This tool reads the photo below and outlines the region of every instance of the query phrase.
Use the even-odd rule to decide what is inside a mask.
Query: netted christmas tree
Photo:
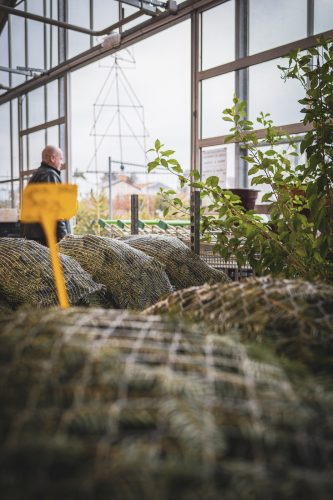
[[[333,287],[329,285],[298,280],[274,279],[270,277],[261,277],[225,284],[206,285],[177,291],[164,300],[147,309],[147,314],[167,314],[182,318],[192,322],[202,322],[209,330],[222,334],[227,333],[235,327],[243,340],[270,344],[276,352],[297,359],[318,371],[328,370],[333,373]]]
[[[330,499],[333,493],[332,459],[333,399],[327,385],[314,383],[308,373],[290,379],[271,353],[263,349],[261,362],[232,337],[233,331],[224,336],[209,333],[207,328],[166,322],[159,317],[118,311],[72,309],[64,311],[20,312],[10,321],[0,320],[0,490],[3,498],[27,499],[46,498],[52,500],[62,498],[86,500],[105,499],[221,499],[277,498]]]
[[[107,290],[107,298],[113,302],[118,308],[141,310],[153,304],[173,291],[173,289],[165,272],[165,266],[155,259],[136,249],[131,247],[120,241],[109,238],[92,235],[78,236],[69,235],[61,240],[58,245],[59,251],[76,259],[85,270],[90,273],[96,282],[104,284]]]

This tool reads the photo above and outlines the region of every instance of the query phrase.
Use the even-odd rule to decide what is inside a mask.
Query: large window
[[[0,180],[8,184],[3,189],[2,202],[19,190],[10,188],[13,179],[25,178],[23,172],[38,166],[42,147],[49,143],[73,150],[72,168],[90,172],[96,169],[108,170],[108,158],[112,157],[113,169],[120,171],[121,164],[140,181],[147,182],[142,173],[147,160],[145,152],[157,137],[175,152],[184,169],[190,170],[190,158],[206,162],[195,166],[207,166],[214,156],[227,165],[225,184],[241,188],[246,182],[238,145],[223,145],[223,136],[229,133],[230,123],[223,121],[222,110],[231,105],[234,92],[248,101],[248,117],[253,120],[262,111],[270,113],[275,125],[289,125],[290,130],[299,133],[300,107],[296,101],[305,93],[295,81],[283,82],[278,66],[284,45],[294,43],[309,36],[333,29],[333,0],[225,0],[218,3],[188,2],[184,16],[178,24],[178,16],[169,16],[171,28],[166,25],[152,36],[140,29],[135,35],[134,27],[150,18],[143,15],[120,29],[124,35],[130,28],[133,46],[79,69],[72,74],[71,97],[63,76],[51,75],[40,88],[24,88],[11,101],[0,106],[1,169]],[[16,16],[10,15],[0,34],[0,65],[13,71],[0,71],[0,85],[13,88],[34,80],[35,76],[28,68],[52,71],[55,66],[101,42],[101,37],[95,37]],[[136,11],[136,7],[110,0],[25,0],[16,4],[16,9],[96,30],[105,28]],[[198,47],[198,57],[191,71],[191,61],[195,52],[191,52],[191,29],[199,38],[192,48]],[[68,123],[67,108],[72,105],[72,136],[67,138]],[[194,131],[192,156],[190,150],[191,130]],[[138,43],[135,36],[148,36]],[[17,74],[17,66],[28,74]],[[156,16],[159,23],[168,16]],[[0,99],[7,90],[0,87]],[[179,13],[182,9],[182,1],[178,1]],[[196,14],[190,20],[190,8]],[[86,178],[93,179],[94,175],[89,173]]]
[[[93,189],[108,186],[108,175],[109,157],[111,158],[113,179],[124,176],[139,184],[160,182],[165,185],[175,185],[176,179],[164,172],[147,174],[147,161],[146,152],[158,137],[168,148],[176,150],[176,157],[187,170],[190,166],[190,50],[190,21],[185,21],[116,54],[72,73],[71,78],[72,99],[71,104],[72,169],[76,174],[80,187],[79,191],[81,196]],[[89,86],[81,85],[88,80]]]

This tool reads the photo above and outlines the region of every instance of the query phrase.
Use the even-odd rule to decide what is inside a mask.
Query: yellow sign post
[[[60,305],[61,309],[69,307],[69,303],[60,259],[57,251],[56,240],[56,224],[58,220],[68,219],[76,214],[77,210],[77,186],[72,184],[38,183],[29,184],[24,190],[23,195],[21,214],[20,220],[25,223],[40,223],[45,233],[50,252],[52,265]]]

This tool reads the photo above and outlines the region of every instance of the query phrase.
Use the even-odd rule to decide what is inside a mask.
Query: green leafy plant
[[[178,177],[181,187],[185,185],[200,190],[201,197],[208,200],[208,206],[201,208],[203,240],[210,241],[215,233],[214,250],[227,260],[233,255],[240,266],[248,261],[258,275],[269,274],[277,276],[314,278],[333,280],[333,265],[331,261],[333,246],[333,212],[332,208],[333,162],[332,156],[333,128],[333,43],[322,39],[319,48],[309,50],[306,54],[295,51],[289,55],[288,66],[282,68],[284,78],[297,78],[304,86],[307,96],[299,102],[305,105],[303,123],[312,125],[312,130],[305,135],[299,150],[307,155],[307,162],[294,167],[293,157],[298,156],[296,144],[288,134],[275,128],[269,114],[262,113],[256,120],[264,130],[264,139],[259,140],[254,130],[258,126],[246,118],[246,103],[234,97],[232,106],[223,111],[223,119],[232,123],[230,134],[224,142],[239,142],[247,151],[243,157],[248,165],[252,186],[267,184],[270,191],[263,196],[263,201],[270,202],[270,222],[265,222],[261,216],[253,211],[245,211],[238,196],[220,187],[218,177],[212,176],[201,182],[199,172],[193,170],[187,177],[178,161],[173,156],[175,151],[165,149],[158,139],[150,151],[157,155],[148,165],[148,172],[160,165]],[[165,216],[170,209],[188,213],[188,209],[173,190],[161,190],[162,197],[169,202],[169,208],[165,209]]]

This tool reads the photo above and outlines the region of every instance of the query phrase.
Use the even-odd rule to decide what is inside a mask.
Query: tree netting
[[[240,331],[243,340],[254,340],[261,342],[271,342],[277,352],[300,360],[316,370],[333,370],[333,287],[329,285],[298,280],[274,279],[270,277],[261,277],[225,284],[205,285],[201,287],[194,287],[175,292],[164,300],[147,309],[147,314],[171,314],[195,322],[202,322],[211,330],[217,333],[229,332],[231,327]]]
[[[79,236],[73,236],[69,235],[60,241],[58,245],[60,252],[75,258],[85,270],[89,272],[97,282],[104,284],[107,289],[107,295],[120,309],[143,309],[153,304],[163,297],[171,293],[173,289],[162,265],[156,260],[118,240],[93,235]]]
[[[275,362],[260,362],[250,356],[246,348],[229,336],[215,335],[194,326],[166,322],[157,316],[147,316],[121,311],[71,309],[16,314],[15,321],[0,323],[0,490],[3,498],[33,500],[37,498],[95,500],[142,500],[237,499],[331,499],[333,492],[332,459],[332,394],[304,377],[292,381]]]
[[[131,236],[121,239],[127,244],[159,260],[165,267],[166,271],[171,283],[176,289],[180,289],[198,285],[202,285],[207,282],[213,283],[230,281],[228,277],[225,273],[210,266],[202,259],[188,248],[182,241],[175,237],[160,235],[148,235],[146,236]]]
[[[51,264],[49,249],[34,241],[18,238],[0,238],[0,292],[10,304],[16,307],[21,304],[28,304],[38,307],[46,307],[59,304]],[[70,257],[64,255],[60,255],[70,305],[89,304],[90,298],[100,295],[102,297],[105,290],[103,285],[95,283],[92,278],[80,265],[77,261]]]

